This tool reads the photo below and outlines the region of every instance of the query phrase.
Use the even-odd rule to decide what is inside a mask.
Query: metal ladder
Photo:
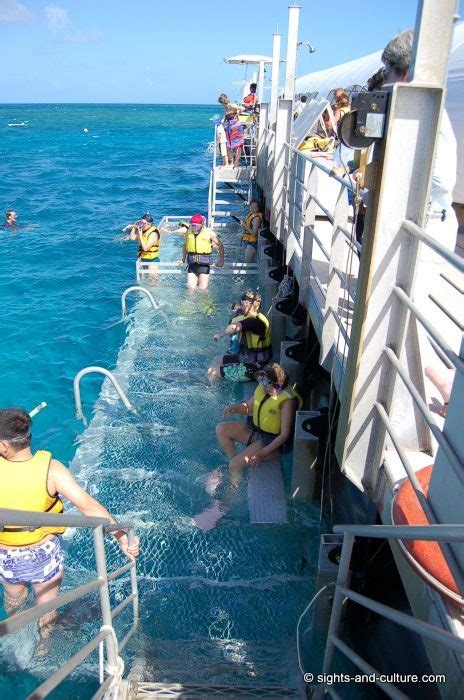
[[[99,590],[100,598],[101,624],[100,631],[93,637],[82,645],[78,652],[66,661],[29,695],[30,700],[38,700],[46,697],[66,679],[78,665],[82,663],[95,649],[100,648],[99,688],[93,697],[96,700],[103,697],[107,690],[117,687],[121,678],[123,666],[120,654],[138,627],[139,615],[139,604],[136,565],[135,559],[108,574],[105,551],[104,533],[122,529],[128,532],[129,545],[134,542],[134,527],[132,523],[111,523],[108,519],[78,515],[54,514],[4,509],[0,509],[0,531],[6,526],[27,527],[31,529],[42,527],[66,527],[91,529],[93,534],[93,544],[97,576],[91,581],[61,593],[54,599],[13,614],[0,622],[0,637],[14,632],[39,619],[44,615],[74,601],[79,600],[93,591]],[[117,607],[111,608],[109,583],[129,572],[130,576],[131,592]],[[122,640],[118,641],[113,625],[113,621],[130,603],[132,607],[132,625]],[[103,660],[103,644],[106,650],[106,666]]]
[[[464,639],[450,633],[436,626],[394,609],[356,592],[349,587],[349,576],[351,559],[355,537],[365,537],[398,541],[403,540],[423,540],[451,544],[464,543],[464,525],[447,525],[409,526],[361,525],[339,525],[334,527],[334,533],[343,533],[343,542],[327,639],[322,674],[330,674],[336,649],[365,674],[373,678],[375,685],[382,689],[388,697],[398,700],[404,700],[408,697],[392,683],[384,679],[381,673],[371,665],[340,638],[339,631],[344,600],[348,599],[377,614],[436,643],[440,644],[458,654],[464,654]],[[315,687],[332,698],[340,697],[334,688],[326,683],[322,683]]]

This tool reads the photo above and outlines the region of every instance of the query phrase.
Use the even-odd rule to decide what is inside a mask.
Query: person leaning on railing
[[[58,514],[63,512],[62,496],[67,498],[83,515],[106,518],[113,522],[117,522],[103,506],[78,485],[66,467],[58,461],[47,451],[39,450],[33,454],[30,449],[31,437],[31,418],[27,412],[19,408],[0,409],[0,508]],[[7,614],[14,614],[28,598],[28,584],[32,585],[37,604],[48,602],[58,595],[62,581],[63,567],[63,556],[58,535],[64,532],[65,527],[41,527],[33,529],[28,527],[4,526],[0,534],[0,581],[4,588],[3,605]],[[133,546],[129,545],[127,533],[121,530],[110,533],[116,538],[121,549],[130,559],[139,555],[139,540],[136,536]],[[43,637],[56,618],[56,611],[52,611],[39,619],[39,631]]]

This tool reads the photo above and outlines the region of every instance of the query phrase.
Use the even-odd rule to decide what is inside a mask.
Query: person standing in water
[[[159,262],[159,255],[160,233],[157,227],[153,226],[153,217],[147,213],[138,221],[132,227],[130,233],[130,240],[137,240],[139,245],[138,252],[138,258],[143,261],[148,262]]]
[[[259,203],[255,200],[250,201],[250,208],[249,213],[245,221],[241,221],[240,224],[243,230],[241,244],[244,251],[244,257],[246,262],[252,262],[257,252],[258,240],[258,235],[259,229],[263,227],[264,224],[263,217],[259,210]]]
[[[199,214],[194,214],[190,220],[189,228],[185,236],[182,252],[182,260],[181,264],[187,262],[188,266],[187,281],[187,287],[190,289],[204,289],[208,288],[210,268],[213,261],[212,251],[213,247],[218,249],[219,253],[219,259],[215,264],[216,267],[222,267],[224,263],[224,248],[222,243],[213,230],[205,227],[205,220],[203,216]]]
[[[40,450],[33,454],[30,447],[31,439],[31,416],[21,408],[0,409],[0,508],[55,514],[63,513],[63,497],[69,500],[83,515],[106,518],[114,524],[115,520],[103,506],[78,485],[66,467],[58,461],[48,451]],[[57,597],[62,583],[63,559],[59,535],[65,531],[65,527],[56,526],[32,528],[5,525],[0,532],[0,582],[3,587],[3,606],[7,615],[12,615],[26,602],[29,584],[33,589],[37,604],[49,602]],[[129,545],[127,532],[116,529],[110,533],[117,541],[122,551],[130,558],[138,557],[140,540],[136,537],[133,545]],[[39,633],[45,638],[56,618],[56,609],[39,618]]]

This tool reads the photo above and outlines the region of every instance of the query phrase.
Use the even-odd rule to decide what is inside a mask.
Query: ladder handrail
[[[334,533],[343,533],[343,542],[335,588],[335,592],[327,637],[322,673],[329,674],[336,648],[362,670],[367,664],[366,660],[345,644],[338,635],[344,601],[347,598],[403,627],[441,644],[458,653],[464,653],[464,639],[450,633],[435,625],[423,621],[378,602],[371,598],[357,593],[350,588],[349,581],[350,565],[355,537],[364,537],[394,540],[420,540],[451,543],[464,542],[464,525],[454,524],[436,524],[424,526],[368,525],[349,524],[333,526]],[[393,683],[382,683],[380,673],[374,669],[376,675],[375,684],[385,690],[390,697],[401,697],[401,692]],[[328,686],[322,682],[322,689],[329,690]]]
[[[158,310],[159,306],[150,291],[143,287],[138,285],[134,285],[129,287],[123,292],[121,297],[122,315],[123,320],[127,319],[126,318],[126,298],[129,293],[133,291],[139,291],[147,296],[153,309]]]
[[[60,594],[54,599],[44,603],[38,604],[9,616],[0,623],[0,637],[14,632],[39,619],[44,615],[56,610],[66,604],[79,599],[98,589],[100,593],[100,605],[102,624],[98,632],[33,691],[30,697],[37,698],[45,698],[56,687],[104,641],[107,656],[106,680],[100,668],[101,679],[97,695],[102,695],[105,690],[118,682],[123,666],[118,654],[138,627],[138,595],[136,561],[131,558],[130,562],[109,573],[107,569],[104,541],[104,531],[124,529],[128,531],[129,545],[134,543],[134,525],[130,523],[113,523],[106,518],[78,515],[55,514],[5,509],[0,509],[0,530],[6,525],[34,527],[64,525],[70,527],[93,529],[93,545],[97,571],[97,577],[86,583],[82,584]],[[108,583],[130,571],[131,593],[120,603],[111,610]],[[133,616],[131,627],[123,640],[119,644],[113,625],[113,619],[127,607],[132,602]]]
[[[79,371],[76,375],[73,382],[74,393],[76,409],[76,417],[83,421],[84,425],[88,425],[87,421],[83,413],[80,392],[80,381],[82,377],[90,373],[98,373],[102,374],[110,380],[124,405],[132,414],[137,412],[130,402],[113,373],[106,369],[98,366],[89,366]]]

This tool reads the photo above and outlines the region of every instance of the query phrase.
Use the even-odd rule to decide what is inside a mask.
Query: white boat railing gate
[[[108,689],[119,682],[123,666],[119,655],[138,627],[139,615],[139,601],[137,581],[136,561],[132,560],[108,574],[105,550],[104,533],[123,529],[127,531],[129,546],[134,544],[134,527],[132,523],[111,523],[108,519],[78,515],[40,513],[27,511],[0,509],[0,531],[5,527],[28,527],[32,530],[41,527],[58,527],[87,528],[92,529],[94,554],[96,565],[97,577],[86,583],[61,593],[54,599],[31,607],[10,616],[0,622],[0,637],[13,633],[31,623],[73,601],[80,600],[93,591],[99,590],[101,618],[102,624],[99,632],[86,643],[69,659],[63,663],[42,683],[29,696],[29,700],[38,700],[46,697],[68,677],[76,667],[80,664],[95,650],[105,644],[107,663],[100,666],[100,685],[92,699],[102,698]],[[129,572],[130,576],[131,593],[115,607],[111,608],[109,583]],[[113,620],[130,604],[132,608],[132,623],[129,630],[122,640],[118,641],[113,625]]]

